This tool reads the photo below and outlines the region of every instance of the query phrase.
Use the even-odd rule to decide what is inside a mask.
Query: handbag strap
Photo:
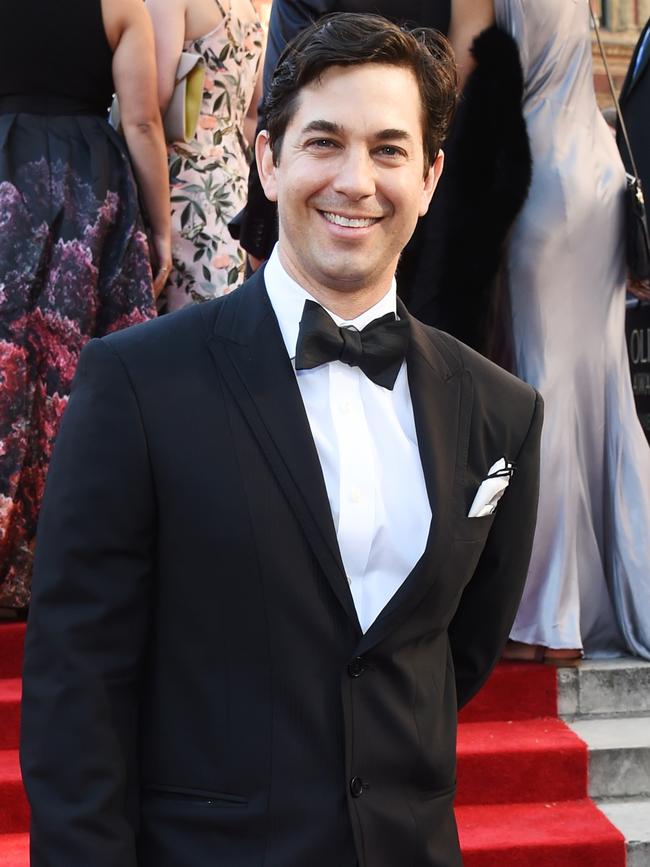
[[[599,25],[590,1],[589,6],[592,21],[608,81],[611,93],[614,103],[618,120],[623,136],[634,175],[637,179],[639,175],[634,158],[627,131],[626,125],[624,121],[619,102],[601,38]]]

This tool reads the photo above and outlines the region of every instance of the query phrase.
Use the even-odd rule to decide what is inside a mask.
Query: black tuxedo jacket
[[[648,20],[636,45],[620,95],[619,101],[627,129],[634,157],[647,201],[650,187],[650,46],[646,45],[645,52],[639,70],[633,75],[636,59],[646,33],[650,27],[650,20]],[[620,152],[628,172],[632,172],[631,162],[619,127],[617,131],[617,140]]]
[[[340,12],[374,12],[394,21],[436,28],[447,34],[449,28],[450,12],[450,0],[373,0],[274,0],[271,11],[264,67],[264,93],[268,92],[270,81],[280,56],[289,41],[325,14]],[[277,238],[277,210],[275,204],[267,200],[261,185],[254,159],[249,176],[247,206],[230,224],[231,231],[246,250],[261,259],[267,259]],[[257,132],[265,127],[264,111],[260,111]]]
[[[456,712],[484,682],[507,637],[526,574],[536,515],[541,402],[535,391],[444,334],[409,319],[412,336],[407,361],[418,439],[433,516],[427,551],[365,635],[361,633],[340,556],[320,465],[292,367],[260,274],[226,297],[90,343],[84,350],[50,470],[40,525],[25,654],[21,762],[32,811],[32,867],[456,867],[461,863],[453,814]],[[467,518],[469,506],[490,465],[502,455],[516,462],[517,470],[494,516]]]

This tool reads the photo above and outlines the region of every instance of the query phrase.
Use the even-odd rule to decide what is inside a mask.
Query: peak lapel
[[[262,273],[258,272],[254,277],[224,300],[216,320],[214,331],[208,342],[219,372],[246,419],[305,533],[341,604],[358,629],[358,621],[341,558],[321,467],[296,379],[278,324],[266,291]]]
[[[364,636],[358,651],[362,654],[379,641],[417,605],[429,590],[438,573],[437,564],[444,562],[453,517],[462,507],[462,484],[467,459],[472,393],[471,380],[454,357],[435,342],[422,324],[407,313],[400,303],[399,316],[409,318],[411,329],[411,341],[407,357],[407,368],[419,449],[432,513],[432,523],[425,555],[434,567],[422,568],[425,564],[419,562]]]

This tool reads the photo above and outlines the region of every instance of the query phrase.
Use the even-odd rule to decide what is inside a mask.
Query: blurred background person
[[[89,339],[155,316],[154,293],[160,291],[170,267],[169,206],[164,142],[156,92],[155,58],[151,23],[140,0],[22,0],[0,5],[0,613],[6,618],[23,616],[29,603],[33,544],[47,466],[80,351]],[[125,142],[106,122],[107,111],[114,89],[120,95]],[[149,217],[157,276],[153,285],[148,245],[138,204],[139,192]]]
[[[621,90],[619,101],[633,153],[646,199],[646,207],[650,206],[650,18],[642,31],[633,53],[628,71]],[[617,139],[620,152],[628,172],[632,173],[632,168],[620,129],[617,129]]]
[[[516,222],[509,244],[507,275],[512,313],[515,373],[539,389],[545,400],[538,521],[529,575],[506,655],[521,658],[557,658],[618,655],[629,653],[650,658],[650,451],[635,412],[624,335],[626,267],[624,257],[624,169],[613,138],[597,106],[593,84],[589,0],[494,0],[497,22],[511,33],[519,46],[525,81],[524,110],[533,158],[533,177],[529,196]]]
[[[512,37],[494,25],[493,0],[430,0],[425,5],[418,0],[274,0],[271,11],[268,46],[264,68],[265,88],[269,84],[278,59],[288,41],[321,15],[337,12],[376,12],[394,21],[436,28],[449,37],[457,58],[463,96],[445,144],[445,168],[428,214],[419,221],[414,234],[402,255],[397,274],[398,292],[411,311],[425,322],[443,328],[482,353],[492,355],[497,333],[497,308],[501,291],[498,277],[508,231],[525,198],[530,177],[530,153],[521,109],[523,83],[517,47]],[[250,171],[247,206],[229,225],[248,253],[254,268],[269,256],[277,237],[276,206],[265,198],[254,164]],[[259,117],[258,130],[264,127],[264,117]],[[499,361],[504,354],[499,346]]]
[[[420,223],[402,258],[398,273],[398,291],[412,313],[423,321],[448,332],[504,367],[510,367],[512,352],[509,327],[507,295],[503,285],[502,274],[509,231],[526,198],[531,177],[531,157],[525,121],[522,114],[523,78],[518,48],[511,35],[496,23],[493,0],[450,0],[449,37],[457,59],[461,92],[457,112],[445,144],[445,168],[430,209]]]
[[[200,54],[205,62],[205,80],[201,113],[194,138],[190,143],[178,142],[169,145],[169,178],[172,202],[172,249],[173,267],[165,294],[167,311],[172,311],[194,301],[204,301],[228,292],[244,280],[245,254],[228,232],[227,223],[244,205],[248,180],[249,158],[245,129],[251,137],[255,128],[255,110],[261,94],[256,87],[263,52],[264,36],[259,16],[252,0],[146,0],[155,29],[160,109],[164,114],[172,95],[178,63],[182,50]]]

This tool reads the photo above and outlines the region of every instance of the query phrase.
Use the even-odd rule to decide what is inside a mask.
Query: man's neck
[[[383,279],[366,286],[352,286],[346,287],[343,282],[338,288],[333,289],[323,285],[319,281],[305,278],[302,274],[283,253],[280,246],[278,251],[281,264],[288,275],[320,304],[329,311],[345,321],[352,321],[375,305],[390,291],[394,274],[388,274]]]

